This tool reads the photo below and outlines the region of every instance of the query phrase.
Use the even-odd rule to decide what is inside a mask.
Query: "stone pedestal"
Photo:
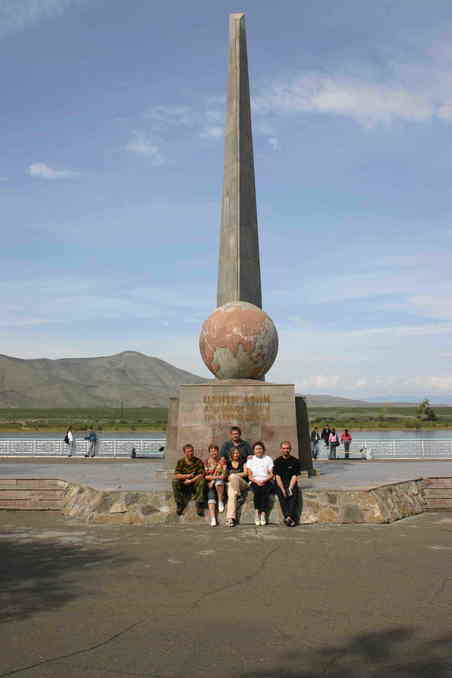
[[[261,439],[265,444],[269,455],[275,458],[279,453],[279,445],[282,439],[291,441],[294,455],[299,455],[294,385],[275,384],[251,380],[233,379],[235,380],[214,380],[204,384],[180,385],[178,398],[170,399],[168,418],[166,458],[169,470],[173,469],[177,459],[182,456],[182,446],[190,442],[194,447],[196,456],[203,458],[207,457],[207,448],[210,443],[216,444],[220,447],[229,437],[230,426],[237,425],[242,431],[242,437],[252,443]]]

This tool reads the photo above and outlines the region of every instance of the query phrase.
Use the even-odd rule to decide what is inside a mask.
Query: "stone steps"
[[[424,489],[425,511],[452,511],[452,478],[443,478],[429,478],[424,480]]]
[[[55,479],[14,479],[4,478],[0,480],[0,509],[19,510],[50,510],[59,511],[63,509],[66,482]]]

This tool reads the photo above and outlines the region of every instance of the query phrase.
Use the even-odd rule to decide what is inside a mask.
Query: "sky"
[[[215,308],[223,161],[228,13],[246,12],[264,310],[272,317],[279,331],[280,349],[268,381],[296,384],[297,391],[371,399],[420,399],[427,395],[435,402],[452,402],[452,310],[450,253],[452,246],[452,14],[450,0],[280,0],[250,0],[235,4],[222,0],[165,1],[135,0],[0,0],[0,57],[2,76],[0,183],[1,250],[0,353],[23,358],[89,357],[132,350],[155,356],[199,375],[210,376],[199,355],[198,338],[202,323]]]

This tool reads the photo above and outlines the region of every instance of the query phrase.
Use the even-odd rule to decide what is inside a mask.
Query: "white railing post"
[[[425,455],[425,451],[424,440],[421,440],[421,456],[424,457]]]

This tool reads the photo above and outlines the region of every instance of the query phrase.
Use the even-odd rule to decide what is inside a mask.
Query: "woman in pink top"
[[[334,427],[333,427],[329,436],[328,443],[329,441],[329,460],[335,460],[336,458],[336,450],[337,448],[340,444],[339,436]]]
[[[345,429],[340,438],[341,442],[344,444],[345,458],[346,459],[350,458],[349,457],[349,453],[350,447],[352,441],[352,437],[348,430],[349,429]]]

